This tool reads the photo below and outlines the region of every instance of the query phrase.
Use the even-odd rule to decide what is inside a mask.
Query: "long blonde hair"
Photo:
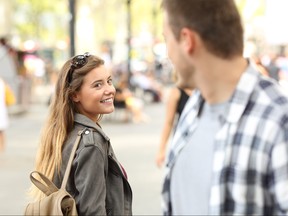
[[[49,112],[46,123],[44,126],[41,134],[40,143],[36,158],[35,169],[45,175],[52,181],[56,170],[59,171],[62,163],[62,149],[68,135],[72,130],[74,126],[74,113],[78,112],[75,104],[71,98],[74,93],[80,90],[85,75],[93,69],[98,67],[104,64],[104,61],[98,57],[91,55],[87,59],[88,62],[81,68],[73,70],[71,82],[69,84],[67,80],[67,75],[71,66],[71,62],[73,58],[69,59],[63,66],[59,74],[54,95],[53,96],[52,102],[49,108]],[[37,199],[41,198],[43,194],[39,189],[32,185],[30,192],[31,196]]]

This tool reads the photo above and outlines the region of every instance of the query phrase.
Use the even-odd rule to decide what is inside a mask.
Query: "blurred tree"
[[[68,27],[67,23],[69,18],[68,13],[68,3],[62,1],[54,0],[45,0],[41,1],[37,0],[14,0],[14,9],[15,13],[13,17],[14,26],[14,33],[20,36],[24,40],[30,39],[39,40],[47,44],[50,44],[56,41],[56,39],[62,39],[67,38]]]
[[[143,28],[147,28],[150,32],[154,34],[155,37],[159,37],[162,33],[162,26],[160,20],[161,17],[157,15],[160,14],[160,0],[132,0],[132,13],[133,25],[132,27],[133,31],[133,35],[137,35],[139,32],[143,31]]]
[[[253,21],[256,17],[263,16],[264,16],[265,12],[265,10],[266,0],[255,0],[251,1],[245,0],[235,0],[237,6],[245,21]]]
[[[76,26],[75,45],[76,53],[85,50],[92,50],[99,51],[102,43],[106,41],[113,43],[117,42],[123,44],[116,49],[120,49],[123,57],[123,48],[127,43],[127,8],[126,6],[127,0],[76,0]],[[13,26],[11,35],[16,36],[21,39],[22,44],[26,40],[33,40],[39,42],[47,47],[55,47],[55,44],[60,41],[65,41],[68,46],[69,42],[69,23],[70,17],[68,0],[6,0],[13,2],[13,9],[14,13],[10,16]],[[139,37],[143,31],[150,32],[153,38],[162,39],[162,25],[160,19],[160,4],[161,0],[131,0],[131,38]]]
[[[126,24],[127,11],[126,8],[127,0],[78,0],[78,6],[88,6],[92,17],[95,23],[95,28],[97,37],[109,39],[114,40],[119,28],[125,28]],[[131,0],[131,18],[132,24],[131,28],[133,36],[137,36],[144,28],[148,28],[149,31],[153,32],[154,27],[157,26],[156,30],[161,28],[160,17],[161,16],[157,16],[160,9],[160,4],[161,0]],[[157,37],[161,36],[162,32],[157,30]]]

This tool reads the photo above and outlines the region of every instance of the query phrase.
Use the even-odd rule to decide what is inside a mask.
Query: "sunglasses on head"
[[[71,62],[70,68],[67,75],[67,82],[70,84],[72,80],[72,75],[75,69],[79,69],[83,67],[83,66],[87,64],[88,60],[88,58],[90,55],[90,53],[86,52],[82,55],[78,55],[73,58]]]

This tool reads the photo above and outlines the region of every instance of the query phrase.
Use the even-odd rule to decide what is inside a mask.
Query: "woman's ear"
[[[194,32],[189,29],[190,28],[183,28],[180,33],[180,40],[183,46],[184,50],[190,54],[193,53],[195,46],[195,36]]]
[[[79,96],[79,94],[77,93],[73,93],[71,97],[72,100],[74,100],[72,101],[76,103],[80,101]]]

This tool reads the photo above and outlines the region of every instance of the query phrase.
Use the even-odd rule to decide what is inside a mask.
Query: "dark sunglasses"
[[[72,75],[75,69],[79,69],[83,67],[83,66],[87,64],[88,60],[88,58],[91,54],[87,52],[86,52],[82,55],[78,55],[76,56],[72,59],[70,68],[67,75],[67,82],[70,84],[72,80]]]

